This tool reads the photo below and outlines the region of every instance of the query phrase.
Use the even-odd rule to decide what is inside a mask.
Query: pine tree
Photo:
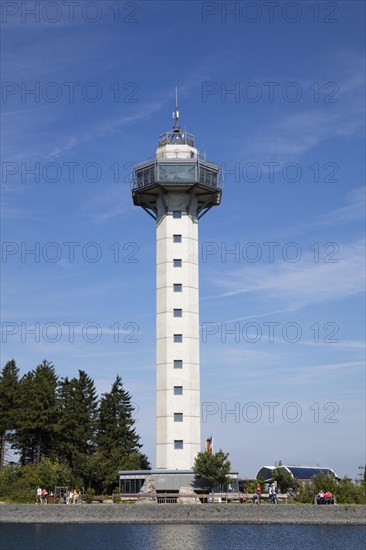
[[[20,452],[22,464],[29,463],[39,463],[42,457],[54,457],[58,424],[57,390],[58,380],[53,364],[44,360],[36,369],[23,376],[19,383],[18,402],[18,410],[16,422],[16,427],[13,439],[13,447],[17,448]]]
[[[60,385],[59,393],[60,415],[59,453],[61,458],[67,461],[72,468],[81,469],[80,462],[80,455],[91,455],[95,450],[96,423],[97,419],[97,397],[94,382],[84,371],[79,370],[79,377],[71,379],[65,378]]]
[[[19,375],[19,371],[14,360],[11,360],[6,364],[1,373],[0,378],[0,409],[1,413],[0,418],[0,471],[2,470],[4,465],[6,444],[9,439],[9,432],[15,428],[16,422],[16,401],[19,382],[18,375]]]
[[[121,378],[118,374],[112,386],[111,391],[102,395],[99,409],[98,442],[99,449],[108,453],[117,448],[122,449],[127,453],[140,450],[141,446],[139,443],[140,438],[133,427],[135,423],[133,416],[134,408],[131,402],[131,395],[123,387]]]
[[[98,435],[98,448],[104,467],[104,478],[105,486],[109,487],[116,483],[117,475],[119,469],[146,469],[150,467],[147,457],[139,451],[142,446],[139,442],[140,438],[137,434],[134,426],[136,421],[133,417],[134,409],[131,399],[131,395],[124,389],[121,377],[118,374],[110,392],[103,394],[100,403],[99,412]]]

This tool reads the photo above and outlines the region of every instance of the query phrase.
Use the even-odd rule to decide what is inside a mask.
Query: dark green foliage
[[[93,502],[93,498],[95,494],[95,490],[92,488],[88,488],[86,492],[85,493],[84,499],[87,504],[91,504]]]
[[[140,452],[142,446],[139,442],[140,438],[135,431],[134,408],[131,402],[131,396],[123,387],[121,379],[118,375],[109,393],[103,394],[99,407],[94,381],[81,369],[78,378],[59,380],[52,364],[45,361],[35,369],[27,373],[18,381],[18,368],[13,360],[4,367],[0,377],[0,402],[1,412],[0,425],[1,447],[3,454],[7,439],[20,457],[20,465],[6,468],[0,478],[0,497],[17,502],[34,502],[36,486],[42,484],[50,490],[54,485],[93,488],[100,492],[112,489],[118,482],[118,469],[148,469],[150,465],[146,456]]]
[[[146,456],[139,452],[142,446],[139,442],[140,438],[136,433],[134,426],[136,420],[133,418],[134,408],[131,402],[131,396],[124,388],[121,378],[118,374],[110,392],[103,394],[100,402],[99,413],[98,434],[97,438],[98,446],[98,452],[104,466],[104,488],[109,489],[116,484],[116,472],[120,469],[144,469],[150,466]]]
[[[118,374],[112,386],[111,391],[102,395],[99,411],[98,440],[98,445],[99,449],[107,453],[117,448],[128,451],[133,450],[137,450],[142,447],[139,443],[139,437],[136,433],[134,427],[135,421],[133,418],[134,407],[131,403],[131,396],[123,387],[122,380]]]
[[[299,482],[299,489],[298,500],[303,503],[314,503],[314,496],[318,494],[320,490],[329,491],[334,495],[335,495],[337,504],[366,504],[366,499],[363,484],[358,482],[354,483],[351,479],[345,476],[342,480],[337,480],[333,475],[327,474],[321,474],[312,478],[312,482]]]
[[[312,483],[314,490],[315,495],[321,490],[325,491],[329,491],[335,494],[337,489],[338,483],[336,478],[331,474],[321,474],[312,477]]]
[[[263,480],[249,480],[244,483],[244,484],[246,491],[250,494],[254,493],[257,486],[259,483],[263,489],[263,485],[264,487]]]
[[[298,485],[298,491],[297,500],[303,503],[312,504],[314,501],[314,488],[312,483],[308,482],[299,482]]]
[[[17,401],[15,424],[15,432],[12,439],[13,447],[20,451],[20,460],[23,465],[29,463],[39,463],[43,457],[55,457],[56,438],[58,430],[58,408],[56,391],[58,380],[53,365],[44,360],[36,369],[28,373],[20,379]]]
[[[80,462],[80,456],[91,455],[95,448],[96,427],[98,406],[96,390],[94,385],[94,381],[83,371],[79,370],[79,377],[70,380],[66,378],[61,382],[59,390],[59,406],[60,410],[58,451],[60,457],[68,462],[72,468],[77,467]]]
[[[100,457],[97,453],[91,454],[81,454],[81,453],[75,456],[75,461],[73,465],[74,482],[76,486],[87,488],[91,487],[92,485],[97,488],[100,493],[102,489],[103,481],[105,467]],[[117,482],[117,469],[114,473],[115,483]]]
[[[337,503],[342,504],[346,503],[353,502],[357,504],[361,504],[365,502],[360,485],[353,484],[351,479],[344,477],[337,485],[333,493],[336,494]]]
[[[231,468],[231,463],[228,459],[229,453],[225,453],[220,449],[217,453],[213,454],[206,452],[202,452],[198,453],[193,467],[195,474],[205,481],[206,481],[211,490],[217,485],[223,485],[230,482],[229,476]]]
[[[280,465],[273,470],[272,478],[276,481],[281,493],[286,493],[289,488],[293,488],[293,489],[297,488],[297,481],[287,469]]]
[[[16,407],[17,395],[19,383],[18,377],[19,371],[14,360],[11,360],[6,364],[1,373],[0,378],[0,409],[1,413],[0,418],[0,470],[2,470],[4,463],[6,445],[9,439],[9,433],[15,428],[16,422],[16,417],[15,413]]]
[[[22,466],[19,464],[6,466],[0,474],[0,499],[9,502],[16,502],[33,503],[36,499],[36,490],[37,486],[46,487],[49,492],[54,490],[56,486],[70,486],[72,482],[72,473],[70,468],[67,464],[62,464],[45,459],[38,464],[29,464]]]

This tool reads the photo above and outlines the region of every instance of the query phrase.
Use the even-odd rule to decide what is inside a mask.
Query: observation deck
[[[157,199],[163,197],[165,193],[172,191],[190,194],[197,200],[197,217],[201,217],[212,207],[220,204],[222,191],[220,181],[220,169],[217,164],[201,159],[197,150],[194,146],[194,136],[175,127],[172,131],[163,133],[159,137],[159,146],[155,157],[135,166],[133,172],[132,194],[134,204],[142,207],[156,219],[157,215]]]

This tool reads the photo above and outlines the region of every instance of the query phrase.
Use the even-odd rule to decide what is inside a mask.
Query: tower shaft
[[[157,339],[156,357],[157,451],[156,461],[157,468],[178,469],[188,469],[192,467],[195,457],[200,449],[200,377],[199,354],[199,294],[198,271],[198,220],[196,214],[197,207],[195,199],[191,202],[186,192],[169,191],[164,200],[157,203],[158,212],[156,237],[157,267],[156,335]]]

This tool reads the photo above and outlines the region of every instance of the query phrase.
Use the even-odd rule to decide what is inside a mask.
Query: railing
[[[176,504],[177,502],[178,495],[172,496],[174,495],[168,494],[170,495],[159,495],[157,496],[157,500],[158,504]]]
[[[167,144],[186,144],[193,147],[194,145],[194,137],[193,135],[183,131],[176,131],[172,130],[164,133],[159,136],[159,146],[163,146]]]
[[[197,159],[166,159],[142,164],[134,167],[132,174],[133,184],[133,189],[141,189],[156,184],[167,184],[172,183],[176,185],[183,184],[183,185],[200,183],[207,187],[215,189],[220,189],[220,173],[219,169],[216,165]],[[163,175],[162,170],[165,169],[166,173]],[[178,165],[180,168],[180,173],[178,170]],[[173,170],[176,166],[176,171]]]
[[[178,502],[178,498],[191,499],[195,501],[199,498],[204,503],[209,503],[212,498],[212,494],[201,494],[197,493],[193,495],[186,495],[177,493],[155,493],[144,494],[146,493],[117,493],[113,494],[113,503],[117,500],[124,502],[129,501],[136,501],[143,499],[151,499],[156,500],[158,504],[175,504]],[[226,503],[233,502],[240,502],[241,493],[235,492],[229,492],[225,493],[214,493],[214,502]],[[252,495],[249,495],[252,499]]]
[[[177,498],[179,497],[179,493],[158,493],[114,493],[112,497],[113,503],[117,500],[125,501],[129,501],[133,500],[134,501],[150,499],[156,500],[159,504],[164,503],[177,503]],[[192,496],[192,498],[197,498],[197,494],[196,496]]]

